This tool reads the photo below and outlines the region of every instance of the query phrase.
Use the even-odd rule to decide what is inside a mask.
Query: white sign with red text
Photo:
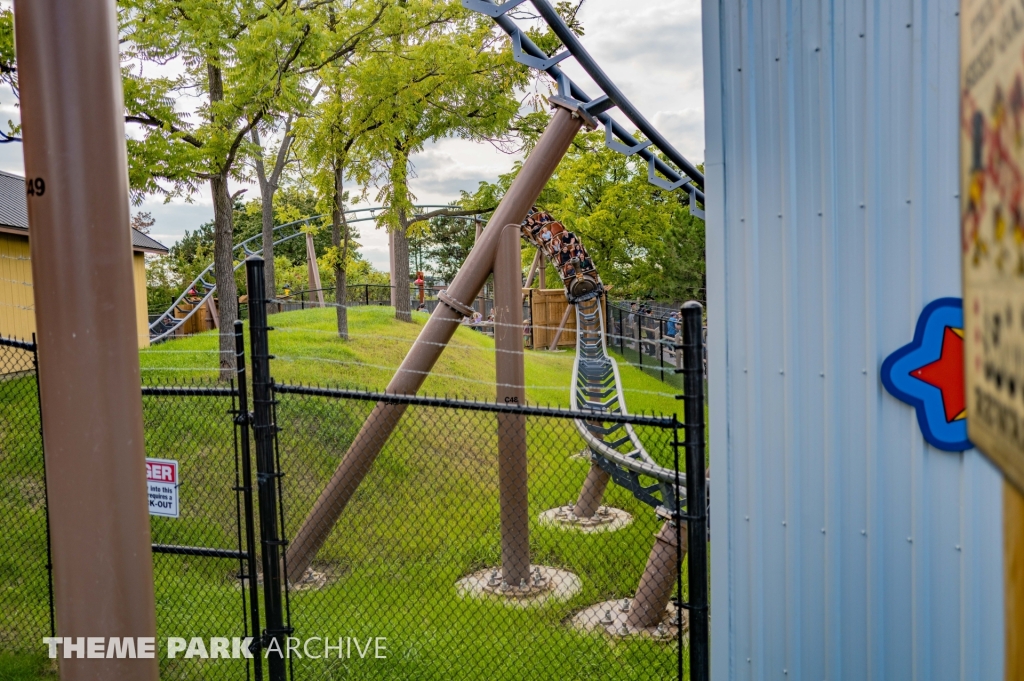
[[[178,489],[179,485],[178,462],[173,460],[146,458],[146,468],[149,503],[149,514],[153,516],[171,517],[175,518],[179,517],[179,500]]]

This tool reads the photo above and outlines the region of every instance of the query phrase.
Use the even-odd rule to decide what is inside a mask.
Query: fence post
[[[50,532],[49,496],[46,482],[46,464],[45,455],[42,455],[42,462],[44,501],[46,536],[47,558],[46,566],[48,582],[48,587],[50,636],[56,636],[55,620],[52,554]],[[35,332],[32,336],[32,356],[33,368],[36,379],[36,393],[38,412],[40,421],[39,426],[40,444],[45,448],[42,419],[42,415],[38,357],[38,349]]]
[[[657,343],[655,347],[657,355],[660,372],[660,379],[663,383],[665,379],[664,364],[664,348],[663,341],[664,337],[665,321],[662,317],[658,319]]]
[[[286,677],[284,650],[284,637],[291,633],[284,625],[282,600],[281,547],[285,544],[279,535],[278,520],[277,477],[274,444],[275,423],[273,418],[268,339],[264,284],[264,260],[256,255],[246,259],[247,285],[250,298],[249,313],[253,400],[253,427],[255,443],[258,487],[259,519],[262,547],[262,563],[264,579],[264,608],[267,625],[263,637],[264,648],[276,645],[279,654],[267,654],[270,681],[284,681]]]
[[[369,285],[365,283],[364,288],[364,305],[368,306],[369,304]]]
[[[254,655],[254,681],[262,681],[263,671],[260,653],[262,649],[260,628],[259,590],[257,580],[257,555],[255,537],[251,453],[249,440],[251,416],[249,411],[244,348],[243,322],[237,319],[234,324],[238,405],[235,421],[238,427],[242,476],[241,488],[246,526],[246,567],[248,583],[250,613],[252,624],[253,641],[251,649]]]
[[[637,334],[637,343],[636,347],[638,355],[638,359],[639,365],[642,371],[643,365],[643,345],[642,341],[643,331],[643,316],[638,306],[637,313],[635,317],[635,323]]]
[[[692,681],[706,681],[709,677],[709,646],[706,487],[704,432],[704,405],[702,347],[702,319],[703,307],[697,301],[689,301],[682,306],[684,369],[684,411],[687,503],[689,623],[690,641],[690,677]]]

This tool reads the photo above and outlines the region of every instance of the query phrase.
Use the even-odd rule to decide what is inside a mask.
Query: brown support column
[[[561,336],[566,326],[573,307],[570,303],[566,308],[548,351],[555,351]]]
[[[215,300],[213,296],[209,297],[206,304],[209,312],[212,318],[212,329],[219,329],[219,318]]]
[[[495,228],[485,229],[445,294],[450,303],[438,305],[387,388],[388,393],[415,394],[456,330],[469,302],[478,295],[492,269],[502,226],[521,223],[565,153],[584,121],[577,115],[559,106],[541,138],[489,221]],[[377,403],[289,547],[287,558],[290,579],[296,580],[302,575],[325,540],[354,492],[384,445],[405,409],[404,405]]]
[[[500,518],[502,542],[502,578],[511,586],[529,585],[530,563],[526,429],[525,416],[512,414],[498,414],[498,455]],[[510,405],[525,405],[525,377],[523,343],[521,245],[520,228],[517,222],[501,228],[501,236],[494,265],[495,331],[497,402]]]
[[[577,501],[573,507],[573,513],[579,518],[590,518],[594,516],[601,504],[605,490],[610,479],[610,474],[605,471],[597,464],[592,462],[583,486],[578,497]]]
[[[486,302],[485,300],[486,288],[485,284],[480,293],[478,300],[478,305],[481,316],[486,318]],[[475,232],[474,249],[479,242],[482,232],[482,228],[481,224],[478,220],[474,222],[475,226]]]
[[[540,249],[538,248],[529,270],[524,288],[531,288],[537,272],[539,263],[542,257]]]
[[[324,307],[324,300],[321,281],[317,262],[314,242],[312,233],[306,232],[305,237],[306,241],[307,259],[307,264],[309,285],[310,291],[316,291],[316,298],[320,307]],[[268,298],[276,297],[275,292],[267,292]]]
[[[538,286],[541,290],[546,288],[546,257],[543,252],[540,252],[539,269],[539,281]]]
[[[119,68],[117,19],[114,0],[16,0],[14,7],[28,196],[31,258],[39,351],[39,378],[43,418],[57,629],[58,637],[155,637],[156,627],[134,293],[123,101]],[[120,679],[157,680],[157,659],[65,659],[58,649],[61,678],[66,681]]]
[[[643,628],[657,626],[663,619],[675,585],[679,568],[676,538],[676,531],[671,522],[665,522],[655,538],[655,543],[650,554],[634,598],[631,603],[627,623],[630,627]],[[687,552],[685,527],[681,534],[683,542],[682,555]]]

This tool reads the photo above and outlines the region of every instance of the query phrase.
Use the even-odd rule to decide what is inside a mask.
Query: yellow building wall
[[[35,329],[35,319],[30,256],[28,238],[0,232],[0,336],[30,341]],[[141,253],[133,253],[133,273],[139,348],[149,346],[145,256]]]
[[[16,235],[0,233],[0,336],[30,341],[35,330],[35,320],[30,258],[28,238]]]
[[[135,297],[135,302],[139,348],[149,347],[147,289],[147,284],[145,264],[145,254],[137,252],[133,252],[133,266]]]

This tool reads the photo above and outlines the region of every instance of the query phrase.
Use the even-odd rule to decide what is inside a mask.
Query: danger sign
[[[150,515],[179,518],[179,505],[178,488],[179,484],[178,471],[178,462],[173,460],[146,458],[146,468]]]

